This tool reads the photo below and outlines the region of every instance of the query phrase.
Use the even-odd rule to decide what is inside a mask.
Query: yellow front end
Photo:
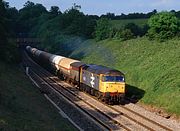
[[[121,94],[125,93],[125,83],[123,82],[101,82],[100,91],[106,93],[104,92],[118,93],[123,93]]]

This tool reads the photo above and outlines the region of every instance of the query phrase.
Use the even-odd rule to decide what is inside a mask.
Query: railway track
[[[117,112],[121,113],[123,112],[126,117],[130,118],[128,119],[133,119],[135,121],[139,124],[145,126],[146,126],[147,129],[152,130],[159,130],[159,129],[168,131],[172,131],[173,129],[170,128],[157,122],[154,120],[152,120],[148,118],[133,110],[131,110],[131,109],[124,106],[119,105],[121,106],[119,106],[115,105],[111,107],[112,109],[117,111]],[[127,114],[129,115],[126,115]]]
[[[148,130],[150,130],[154,131],[158,130],[173,131],[173,129],[169,127],[167,126],[169,125],[164,125],[157,122],[156,121],[146,117],[146,116],[143,115],[138,112],[135,111],[127,107],[120,105],[107,105],[106,103],[102,103],[103,105],[108,107],[112,109],[112,110],[117,112],[122,115],[140,125],[144,127]],[[95,97],[93,97],[95,100],[99,100]],[[85,94],[91,97],[89,94]]]
[[[85,112],[90,116],[105,129],[110,130],[118,130],[122,129],[127,130],[169,130],[167,131],[173,130],[168,127],[163,125],[148,118],[126,107],[117,105],[111,106],[101,103],[88,95],[78,91],[77,89],[72,87],[68,84],[59,80],[57,77],[55,77],[51,74],[40,67],[35,63],[30,62],[28,65],[26,60],[28,66],[30,65],[32,69],[32,72],[35,74],[44,81],[50,86],[51,90],[54,90],[60,93],[65,92],[67,93],[62,94],[64,98],[65,97],[69,96],[69,101],[74,102],[78,102],[74,104],[79,108],[85,107],[95,111],[95,112],[100,114],[96,115],[91,113],[93,112],[87,112],[84,108],[84,112]],[[72,100],[70,100],[74,97],[76,97]],[[101,120],[99,119],[104,118]],[[28,58],[24,59],[27,60],[27,59]]]

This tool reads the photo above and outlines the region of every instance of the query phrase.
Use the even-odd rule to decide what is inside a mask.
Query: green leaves
[[[159,13],[154,15],[149,19],[148,24],[150,28],[148,31],[148,35],[150,39],[156,39],[161,41],[169,39],[173,37],[178,33],[179,29],[179,21],[177,17],[176,17],[174,13],[170,12],[161,12]]]
[[[106,18],[102,18],[97,21],[97,25],[95,29],[95,34],[96,40],[99,40],[97,41],[102,40],[103,40],[109,37],[110,28],[110,24],[108,19]]]

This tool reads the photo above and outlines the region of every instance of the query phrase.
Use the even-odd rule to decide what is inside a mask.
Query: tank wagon
[[[100,99],[107,102],[121,102],[124,97],[125,93],[125,77],[123,73],[117,70],[109,68],[104,66],[92,64],[86,64],[80,61],[72,59],[62,56],[52,54],[42,51],[38,50],[38,49],[27,46],[26,49],[29,55],[41,65],[46,68],[49,69],[54,72],[57,76],[63,80],[64,80],[77,87],[79,90],[84,91],[99,98]]]

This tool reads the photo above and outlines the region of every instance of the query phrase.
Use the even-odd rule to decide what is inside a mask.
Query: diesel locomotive
[[[88,93],[97,97],[103,101],[108,102],[121,102],[123,99],[125,95],[125,77],[123,73],[117,70],[109,68],[104,66],[92,64],[86,64],[80,61],[68,58],[61,56],[48,53],[29,46],[27,46],[26,49],[27,53],[37,62],[44,67],[51,70],[52,71],[60,78],[68,82],[78,88],[79,90],[84,91]]]

